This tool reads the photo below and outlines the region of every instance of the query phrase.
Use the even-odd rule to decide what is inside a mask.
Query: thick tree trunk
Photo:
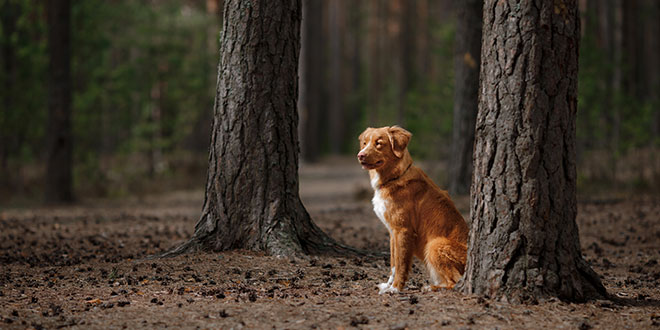
[[[515,302],[557,297],[572,301],[581,301],[607,294],[598,276],[582,258],[576,221],[577,205],[576,196],[575,131],[577,95],[579,20],[576,0],[559,2],[554,0],[522,1],[510,6],[510,2],[487,0],[484,5],[484,17],[481,72],[481,94],[476,128],[475,163],[471,199],[471,229],[466,273],[458,286],[463,291]]]
[[[204,206],[192,240],[162,256],[171,256],[193,249],[215,250],[244,249],[265,251],[271,254],[285,256],[306,253],[330,252],[343,253],[356,251],[336,243],[313,224],[298,195],[298,154],[297,73],[300,36],[301,0],[282,1],[256,0],[251,1],[227,0],[225,4],[224,28],[222,33],[221,56],[214,110],[214,119]]]
[[[70,5],[68,0],[46,1],[46,10],[48,25],[48,35],[47,46],[50,60],[48,74],[49,89],[48,100],[47,155],[47,164],[45,186],[45,198],[47,202],[69,202],[73,200],[72,185],[72,152],[71,113],[70,48]]]
[[[456,36],[454,56],[455,84],[453,119],[452,151],[450,162],[450,176],[449,189],[452,194],[465,194],[469,193],[472,172],[472,154],[476,117],[478,109],[479,67],[481,50],[482,20],[483,0],[465,0],[457,3],[457,17]]]
[[[321,98],[323,74],[322,55],[322,2],[315,0],[303,0],[303,7],[301,34],[302,41],[300,54],[299,73],[300,80],[299,87],[298,107],[301,121],[300,128],[301,151],[302,157],[305,161],[313,162],[317,160],[320,154],[321,144]]]

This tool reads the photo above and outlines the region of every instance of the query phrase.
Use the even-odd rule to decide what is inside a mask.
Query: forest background
[[[121,197],[174,189],[201,189],[205,178],[219,53],[219,34],[222,24],[222,0],[169,1],[87,0],[72,1],[71,32],[73,174],[76,197]],[[451,152],[455,57],[476,63],[480,60],[455,53],[456,29],[456,1],[444,0],[382,0],[360,1],[336,0],[316,2],[315,13],[318,37],[303,43],[302,48],[319,56],[312,85],[301,80],[301,86],[316,86],[306,97],[315,97],[320,124],[311,136],[301,133],[303,161],[313,162],[337,155],[354,155],[357,135],[367,126],[402,125],[415,134],[411,147],[414,157],[438,165],[432,175],[441,186],[447,186],[447,164],[452,158]],[[660,52],[660,3],[653,0],[580,0],[582,35],[580,54],[578,117],[577,121],[578,187],[580,193],[611,191],[660,192]],[[0,65],[0,205],[24,205],[43,198],[47,133],[47,22],[42,0],[3,0],[0,5]]]

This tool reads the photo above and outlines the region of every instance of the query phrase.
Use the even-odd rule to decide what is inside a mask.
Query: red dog
[[[380,294],[388,292],[398,292],[404,288],[412,262],[413,255],[424,261],[430,274],[431,289],[452,288],[463,274],[466,262],[468,227],[446,191],[439,189],[423,171],[412,164],[412,159],[407,149],[412,134],[401,127],[394,126],[378,128],[367,128],[359,137],[361,149],[357,156],[362,167],[368,170],[375,193],[372,200],[375,213],[390,232],[390,253],[391,275],[387,283],[379,283]]]

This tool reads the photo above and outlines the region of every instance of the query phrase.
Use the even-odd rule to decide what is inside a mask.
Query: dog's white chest
[[[389,224],[385,218],[385,214],[387,210],[387,200],[383,199],[378,188],[378,184],[379,178],[377,174],[371,179],[371,184],[375,191],[374,196],[372,200],[374,211],[383,224],[384,224],[391,234],[391,229]]]

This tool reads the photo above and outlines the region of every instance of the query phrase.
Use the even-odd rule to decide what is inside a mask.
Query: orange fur
[[[438,188],[422,170],[413,165],[407,146],[412,134],[397,126],[377,128],[367,128],[359,137],[361,150],[358,154],[358,159],[364,168],[368,169],[375,191],[373,202],[375,212],[390,231],[390,263],[394,273],[391,282],[380,284],[381,292],[396,292],[403,289],[412,263],[413,255],[425,263],[431,276],[432,288],[452,288],[463,274],[466,260],[468,227],[447,192]]]

